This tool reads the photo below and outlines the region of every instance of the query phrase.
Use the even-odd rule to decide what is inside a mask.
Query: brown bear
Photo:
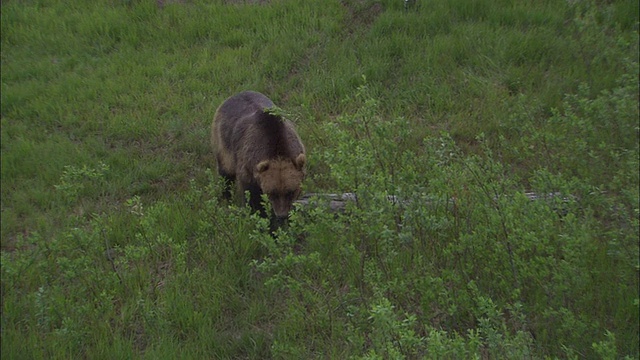
[[[301,184],[305,175],[304,165],[306,161],[305,148],[292,123],[269,111],[275,104],[261,92],[245,91],[231,97],[224,101],[217,109],[212,126],[212,143],[216,156],[218,173],[229,182],[235,181],[239,192],[244,196],[245,190],[250,192],[249,203],[252,208],[266,216],[261,200],[261,195],[266,193],[278,223],[287,218],[294,202],[301,192]],[[228,189],[227,196],[231,196]]]

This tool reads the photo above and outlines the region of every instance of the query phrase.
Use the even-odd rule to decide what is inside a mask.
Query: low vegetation
[[[2,309],[2,358],[185,358],[520,359],[639,358],[639,176],[638,1],[390,0],[330,1],[276,0],[266,1],[25,0],[3,2],[1,15]],[[323,197],[295,210],[287,226],[270,235],[268,221],[235,204],[223,201],[208,138],[213,113],[223,99],[246,88],[264,92],[289,113],[307,147],[309,164],[305,192],[354,194],[358,198],[339,213],[331,212]]]

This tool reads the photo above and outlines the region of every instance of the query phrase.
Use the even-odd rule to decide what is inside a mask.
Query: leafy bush
[[[637,222],[630,213],[615,215],[619,220],[626,219],[627,225],[614,231],[599,213],[604,205],[637,210],[637,206],[614,193],[592,192],[594,176],[570,177],[555,173],[554,161],[535,170],[529,182],[537,195],[526,194],[519,179],[502,163],[480,135],[481,155],[464,156],[448,135],[426,139],[419,151],[405,143],[411,128],[405,119],[382,119],[376,110],[377,101],[368,95],[366,86],[361,86],[354,98],[362,107],[352,114],[341,116],[326,126],[335,142],[322,154],[338,191],[354,190],[358,202],[350,204],[342,214],[328,215],[320,200],[317,208],[293,217],[291,227],[268,246],[270,256],[253,264],[270,276],[265,285],[288,289],[289,305],[298,312],[304,307],[308,317],[328,316],[326,327],[308,333],[327,332],[335,336],[336,318],[343,319],[349,349],[365,358],[459,357],[488,356],[513,358],[532,357],[543,347],[546,354],[590,354],[589,349],[602,353],[612,343],[601,336],[618,333],[626,337],[616,347],[623,354],[632,354],[637,338],[636,323],[616,317],[622,312],[637,313],[634,272],[637,267]],[[608,99],[584,100],[569,96],[567,107],[577,101],[592,110],[596,104],[626,104],[616,114],[628,113],[627,91],[613,91]],[[548,134],[567,137],[567,141],[580,141],[579,132],[563,130]],[[598,121],[593,110],[573,118],[581,123]],[[616,273],[616,283],[598,274]],[[637,154],[639,149],[629,142],[630,149],[621,151]],[[604,306],[616,302],[626,310]],[[284,340],[278,342],[278,350],[285,349]],[[555,114],[549,121],[567,117]],[[632,165],[625,176],[631,176]],[[602,169],[589,169],[593,174]]]

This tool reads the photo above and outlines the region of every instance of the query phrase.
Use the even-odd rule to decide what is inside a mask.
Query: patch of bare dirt
[[[248,4],[252,5],[255,4],[262,5],[270,3],[270,0],[227,0],[223,2],[226,4]]]
[[[162,8],[167,5],[172,4],[184,4],[188,1],[184,0],[156,0],[156,3],[159,8]]]
[[[371,25],[384,10],[383,4],[375,1],[362,0],[358,1],[342,0],[341,2],[342,6],[346,9],[349,15],[346,19],[346,26],[350,34]]]

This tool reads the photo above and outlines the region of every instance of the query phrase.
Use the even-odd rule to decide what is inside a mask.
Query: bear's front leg
[[[259,186],[256,182],[252,182],[242,187],[242,195],[246,204],[246,192],[249,191],[249,205],[253,211],[259,212],[262,217],[267,217],[267,215],[263,205],[262,204],[262,197],[261,199],[262,192]]]
[[[220,161],[218,161],[218,173],[223,179],[224,184],[223,185],[223,190],[222,195],[224,200],[231,200],[233,187],[232,185],[236,179],[235,175],[227,171],[220,165]]]

